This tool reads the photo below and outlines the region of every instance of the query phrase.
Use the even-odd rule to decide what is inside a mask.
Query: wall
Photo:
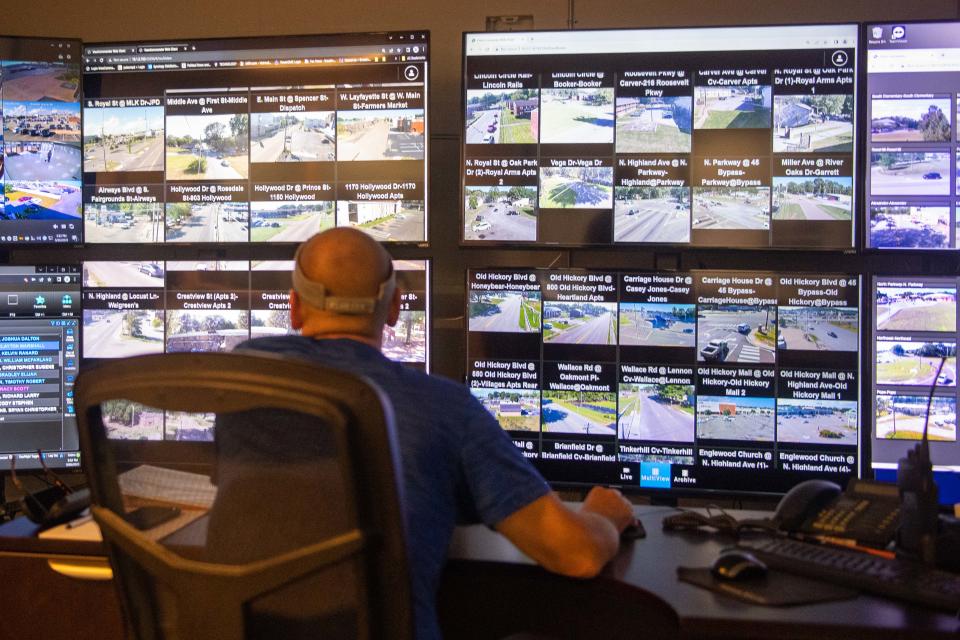
[[[682,267],[771,267],[802,270],[825,261],[801,253],[730,255],[717,252],[689,252],[663,255],[645,251],[601,250],[527,250],[512,252],[459,248],[460,43],[463,30],[484,30],[486,16],[532,14],[535,28],[567,28],[571,5],[577,28],[799,23],[886,20],[948,19],[958,17],[958,0],[925,0],[908,3],[903,0],[726,0],[718,3],[699,0],[597,0],[569,2],[558,0],[476,0],[464,3],[448,0],[406,0],[402,2],[306,2],[295,0],[166,0],[154,2],[131,0],[94,0],[86,3],[62,0],[43,0],[17,5],[15,20],[9,15],[0,31],[13,35],[45,35],[78,37],[90,41],[269,35],[380,30],[431,29],[431,186],[429,248],[403,247],[392,250],[399,257],[434,257],[434,313],[433,370],[458,379],[463,375],[464,350],[462,329],[464,269],[469,266],[581,266],[651,268],[664,260]],[[832,269],[858,268],[858,257],[837,255],[825,259]],[[22,262],[45,257],[40,251],[18,251],[9,258]],[[87,253],[103,260],[111,249],[98,246]],[[928,269],[931,265],[915,257],[905,268]],[[284,257],[285,249],[258,252],[258,257]],[[186,248],[173,251],[187,255],[195,250]]]

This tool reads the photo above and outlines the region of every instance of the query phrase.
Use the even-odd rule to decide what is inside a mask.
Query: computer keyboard
[[[785,539],[741,540],[740,546],[750,551],[771,568],[828,582],[899,600],[955,613],[960,611],[960,576],[928,568],[919,564],[883,558],[860,552]]]

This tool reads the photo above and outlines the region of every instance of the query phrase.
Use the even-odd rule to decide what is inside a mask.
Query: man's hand
[[[609,520],[620,533],[635,520],[631,504],[618,490],[597,486],[589,492],[581,506],[581,511],[596,514]]]

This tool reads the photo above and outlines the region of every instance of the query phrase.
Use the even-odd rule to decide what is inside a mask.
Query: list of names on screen
[[[867,82],[870,168],[866,175],[869,226],[866,247],[880,249],[952,249],[957,247],[956,164],[960,157],[957,142],[955,109],[960,91],[960,23],[867,25]]]
[[[957,301],[958,279],[954,277],[923,277],[885,276],[876,278],[874,285],[874,355],[873,383],[875,415],[871,452],[873,469],[897,469],[897,463],[921,438],[926,424],[932,462],[937,469],[960,472],[960,446],[957,441]],[[927,410],[931,389],[933,395]]]
[[[332,225],[354,226],[385,242],[424,242],[427,220],[427,36],[425,32],[304,37],[185,41],[145,44],[87,45],[84,52],[84,219],[88,243],[194,243],[299,242]]]
[[[78,243],[82,240],[81,193],[80,41],[0,37],[0,92],[2,96],[0,136],[0,184],[2,191],[0,202],[0,243]]]
[[[17,469],[35,469],[41,467],[38,451],[42,451],[47,466],[61,468],[79,466],[79,447],[72,390],[79,367],[78,349],[79,341],[80,276],[78,266],[0,266],[0,413],[0,471],[9,469],[13,457]]]
[[[475,270],[468,273],[468,379],[472,391],[550,481],[613,484],[654,489],[784,492],[800,480],[816,477],[844,480],[857,474],[859,409],[859,277],[844,275],[790,275],[759,272],[624,273],[564,270]]]
[[[647,243],[699,246],[849,249],[854,246],[854,210],[857,25],[464,34],[464,141],[462,238],[465,243],[521,242],[565,245]]]

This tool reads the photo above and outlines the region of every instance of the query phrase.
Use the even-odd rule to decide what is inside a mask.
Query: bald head
[[[294,278],[294,289],[291,293],[291,317],[293,326],[308,336],[335,334],[376,340],[378,347],[384,324],[395,324],[399,305],[399,293],[391,283],[392,264],[391,257],[380,244],[363,232],[347,227],[337,227],[315,235],[303,243],[298,251],[299,278]],[[326,295],[326,304],[322,303]]]

